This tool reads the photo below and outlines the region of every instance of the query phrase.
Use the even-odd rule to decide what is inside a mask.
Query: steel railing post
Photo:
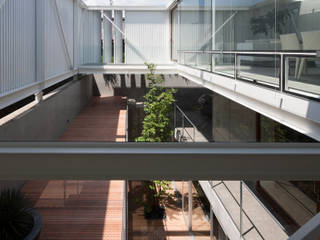
[[[192,181],[189,181],[188,184],[188,206],[189,212],[188,216],[189,220],[188,218],[188,223],[189,231],[192,231],[192,207],[193,205],[192,200],[193,202],[192,195]]]
[[[242,186],[243,188],[242,183],[244,182],[240,181],[240,240],[242,239],[242,234],[243,230],[242,232],[243,226],[242,226],[243,224],[243,201]]]
[[[213,223],[213,212],[211,202],[210,204],[210,240],[213,240],[214,239],[213,232],[213,226],[214,228]]]
[[[234,79],[237,79],[238,75],[238,68],[240,65],[240,61],[238,60],[240,60],[237,53],[235,53],[234,56]]]
[[[289,70],[289,59],[284,56],[284,54],[281,54],[280,57],[280,68],[279,85],[280,91],[283,92],[284,90],[285,82],[288,76]],[[283,62],[286,61],[285,63]]]
[[[197,141],[196,140],[195,138],[196,134],[196,129],[193,125],[193,142]]]
[[[182,113],[182,137],[184,137],[185,126],[184,125],[184,117]]]
[[[177,125],[176,120],[176,112],[177,114],[176,109],[176,105],[174,102],[174,130],[175,130]]]

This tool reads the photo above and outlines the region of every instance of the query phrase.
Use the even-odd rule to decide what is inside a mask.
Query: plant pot
[[[148,209],[148,206],[144,206],[144,213],[145,219],[164,219],[166,218],[165,209],[163,206],[157,205],[152,205],[151,208],[151,210]]]
[[[29,213],[33,218],[34,223],[32,228],[30,232],[24,239],[25,240],[34,240],[38,239],[41,230],[42,224],[42,219],[38,211],[37,211],[33,209],[29,209],[28,211]]]

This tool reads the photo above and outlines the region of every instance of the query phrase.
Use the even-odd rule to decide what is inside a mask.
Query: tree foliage
[[[173,110],[173,103],[176,101],[173,95],[176,91],[173,89],[165,89],[163,86],[163,77],[160,75],[155,75],[154,73],[156,68],[155,64],[151,64],[145,63],[149,71],[150,71],[147,75],[147,79],[149,82],[149,89],[148,93],[144,96],[145,102],[144,110],[145,112],[145,117],[143,123],[143,128],[142,135],[135,140],[141,142],[164,142],[169,141],[173,135],[173,131],[170,123]]]
[[[163,142],[170,141],[173,135],[173,132],[171,124],[171,118],[173,110],[173,103],[176,101],[173,94],[177,91],[174,89],[166,89],[162,86],[164,81],[162,75],[155,75],[156,64],[149,63],[144,63],[148,68],[149,72],[147,75],[147,81],[149,81],[149,89],[148,93],[144,97],[145,101],[144,106],[145,117],[143,123],[143,128],[141,136],[136,139],[137,142]],[[154,200],[158,202],[161,198],[161,196],[166,194],[166,191],[170,189],[170,182],[162,180],[154,180],[153,184],[149,184],[148,188],[154,192]],[[147,208],[151,212],[151,207],[149,206]]]

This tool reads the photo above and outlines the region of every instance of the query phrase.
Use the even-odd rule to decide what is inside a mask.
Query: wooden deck
[[[128,239],[131,240],[210,240],[210,227],[209,223],[205,218],[203,211],[197,201],[197,195],[195,190],[193,187],[194,197],[192,227],[192,231],[189,231],[186,220],[182,212],[181,198],[180,200],[174,195],[174,188],[167,192],[171,194],[163,201],[166,214],[166,219],[145,219],[144,214],[144,204],[142,199],[146,191],[144,186],[141,181],[129,181],[128,187],[129,191],[128,196]],[[176,182],[177,189],[181,194],[182,190],[182,182]]]
[[[124,181],[62,181],[28,181],[23,188],[23,192],[30,198],[34,206],[40,213],[42,217],[43,224],[39,240],[121,240],[123,200]],[[61,137],[61,141],[110,141],[125,142],[125,119],[126,115],[125,104],[125,99],[120,97],[108,97],[106,98],[94,98],[91,102],[72,122],[70,126]]]
[[[72,121],[70,126],[64,133],[61,138],[62,141],[97,141],[120,142],[125,142],[125,132],[126,110],[126,98],[120,97],[104,97],[106,98],[95,97],[87,107]]]

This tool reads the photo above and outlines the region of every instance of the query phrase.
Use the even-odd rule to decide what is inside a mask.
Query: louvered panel
[[[83,49],[82,60],[83,64],[93,64],[93,63],[97,64],[101,63],[101,27],[100,12],[96,11],[91,11],[83,10],[82,15],[82,28],[83,46],[82,44]]]
[[[103,58],[103,62],[107,64],[112,62],[112,26],[110,22],[106,19],[104,18],[103,22],[104,30],[104,47]],[[104,14],[110,18],[111,20],[111,11],[104,11]]]
[[[123,40],[122,42],[123,37],[121,32],[116,29],[115,30],[115,35],[114,39],[115,44],[114,51],[115,52],[114,57],[115,63],[122,63],[122,58]],[[121,30],[123,29],[122,22],[122,11],[115,11],[115,17],[114,21],[117,27],[118,26]]]

